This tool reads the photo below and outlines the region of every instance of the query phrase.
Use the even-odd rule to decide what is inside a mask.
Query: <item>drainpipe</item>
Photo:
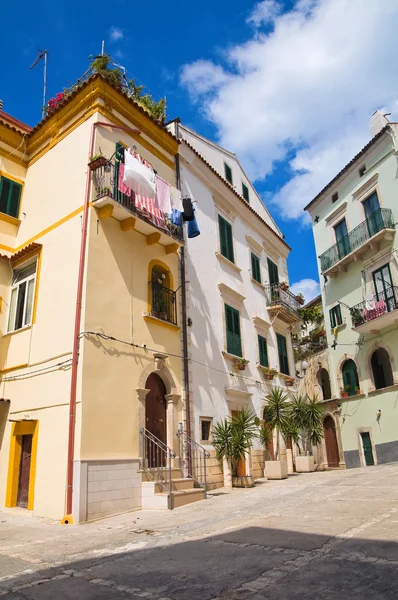
[[[191,422],[190,399],[189,372],[188,346],[187,323],[187,314],[186,305],[187,301],[186,286],[185,255],[185,249],[183,245],[180,249],[180,273],[181,285],[182,307],[182,334],[183,366],[185,394],[186,418],[186,435],[191,439]],[[181,190],[180,157],[178,153],[175,158],[176,181],[177,189]],[[191,473],[191,466],[192,459],[190,449],[190,445],[188,445],[189,449],[187,455],[188,469]],[[175,119],[175,134],[178,140],[179,138],[179,130],[178,126],[181,119]]]
[[[84,274],[85,266],[87,233],[91,185],[91,171],[87,167],[85,196],[83,212],[82,234],[80,251],[76,306],[72,357],[70,398],[69,411],[68,454],[67,461],[67,483],[66,514],[61,522],[65,524],[73,523],[72,507],[73,491],[74,444],[75,436],[76,399],[77,387],[77,378],[78,366],[81,318]],[[90,136],[88,162],[93,154],[95,129],[100,126],[115,129],[119,129],[140,134],[140,131],[132,128],[119,126],[104,122],[97,122],[92,124]]]

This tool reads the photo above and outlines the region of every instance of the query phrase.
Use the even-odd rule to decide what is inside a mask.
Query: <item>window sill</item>
[[[264,290],[264,285],[260,282],[259,282],[255,279],[252,277],[251,278],[252,283],[259,287],[263,292]]]
[[[31,329],[32,325],[28,325],[16,330],[8,332],[3,334],[3,338],[5,337],[14,335],[22,332]]]
[[[0,211],[0,221],[3,221],[13,225],[17,227],[21,224],[21,220],[20,220],[5,213],[1,213]]]
[[[223,357],[229,360],[234,360],[234,361],[238,360],[242,360],[244,357],[235,355],[227,352],[226,351],[222,351],[222,355],[225,356]]]
[[[159,318],[152,315],[152,314],[146,312],[142,312],[143,316],[145,320],[145,321],[157,323],[165,327],[178,331],[181,330],[179,326],[170,322]]]
[[[331,329],[332,336],[335,329],[337,333],[342,330],[346,328],[347,325],[345,321],[343,323],[339,325],[334,328]]]
[[[374,389],[374,390],[368,392],[368,396],[370,397],[379,395],[393,391],[398,390],[398,384],[393,384],[393,385],[385,387],[385,388]]]
[[[242,269],[239,268],[236,264],[232,262],[224,256],[219,252],[216,252],[215,254],[218,259],[226,264],[234,270],[240,273]]]

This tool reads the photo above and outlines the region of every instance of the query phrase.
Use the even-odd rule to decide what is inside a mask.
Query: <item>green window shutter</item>
[[[335,318],[334,310],[333,308],[329,310],[330,318],[330,324],[332,329],[334,329],[336,325]]]
[[[254,279],[258,282],[261,283],[261,281],[260,260],[259,259],[255,254],[251,253],[251,258],[252,278]]]
[[[18,218],[20,201],[22,190],[22,185],[2,176],[0,183],[0,212],[1,212],[13,217]]]
[[[220,247],[221,254],[225,257],[232,262],[234,262],[233,240],[232,233],[232,228],[231,224],[227,222],[220,214],[218,217],[219,223]]]
[[[122,144],[118,143],[116,143],[116,151],[115,156],[116,160],[117,160],[124,163],[124,156],[126,148]]]
[[[226,335],[227,352],[231,354],[242,357],[242,346],[241,341],[240,322],[240,318],[239,311],[225,304]]]
[[[270,285],[274,285],[279,284],[279,279],[278,268],[276,264],[268,258],[267,259],[268,268],[269,274],[269,281]]]
[[[261,366],[267,367],[269,366],[268,361],[267,342],[265,338],[259,335],[258,337],[259,355],[259,362]]]
[[[330,321],[331,327],[332,329],[342,324],[342,320],[341,309],[340,305],[338,305],[329,310],[330,316]]]
[[[284,374],[289,375],[289,369],[286,339],[283,335],[277,334],[277,341],[279,360],[280,372]]]
[[[242,185],[242,195],[246,202],[247,201],[249,204],[249,189],[243,182]]]
[[[341,307],[339,303],[336,308],[336,312],[337,324],[340,325],[342,324],[342,320]]]
[[[224,167],[226,181],[227,180],[231,185],[233,181],[232,178],[232,169],[225,163],[224,162]]]

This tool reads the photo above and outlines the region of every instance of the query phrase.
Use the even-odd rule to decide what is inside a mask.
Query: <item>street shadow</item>
[[[56,567],[39,570],[33,573],[17,574],[12,578],[0,580],[0,591],[7,600],[37,599],[44,600],[115,600],[131,598],[186,600],[210,600],[214,598],[292,600],[389,600],[398,598],[397,550],[398,545],[390,526],[396,525],[391,521],[385,529],[385,536],[393,539],[340,538],[336,537],[343,528],[335,521],[329,519],[326,524],[307,521],[301,530],[268,528],[264,517],[264,526],[244,528],[204,538],[180,542],[171,534],[166,544],[155,536],[145,537],[130,532],[127,544],[117,551],[108,550],[104,555],[103,545],[107,543],[99,536],[91,541],[99,546],[89,558],[69,561]],[[41,546],[32,551],[36,558],[54,562],[63,558],[58,553],[65,548],[65,539],[59,544],[53,544],[53,549]],[[304,531],[306,527],[317,530],[327,529],[331,535]],[[14,556],[15,569],[21,570],[21,561]],[[375,532],[370,525],[368,535]],[[27,562],[25,568],[33,568]],[[14,589],[24,585],[22,590]]]

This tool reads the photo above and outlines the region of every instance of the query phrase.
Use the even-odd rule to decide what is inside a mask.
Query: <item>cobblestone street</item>
[[[229,493],[219,490],[207,500],[170,512],[136,512],[81,526],[65,526],[35,518],[15,509],[0,513],[0,596],[12,600],[94,599],[131,600],[142,598],[150,600],[175,600],[228,598],[253,600],[268,598],[275,600],[339,599],[384,600],[398,598],[398,463],[373,468],[295,475],[286,481],[262,482],[253,489],[235,489]]]

